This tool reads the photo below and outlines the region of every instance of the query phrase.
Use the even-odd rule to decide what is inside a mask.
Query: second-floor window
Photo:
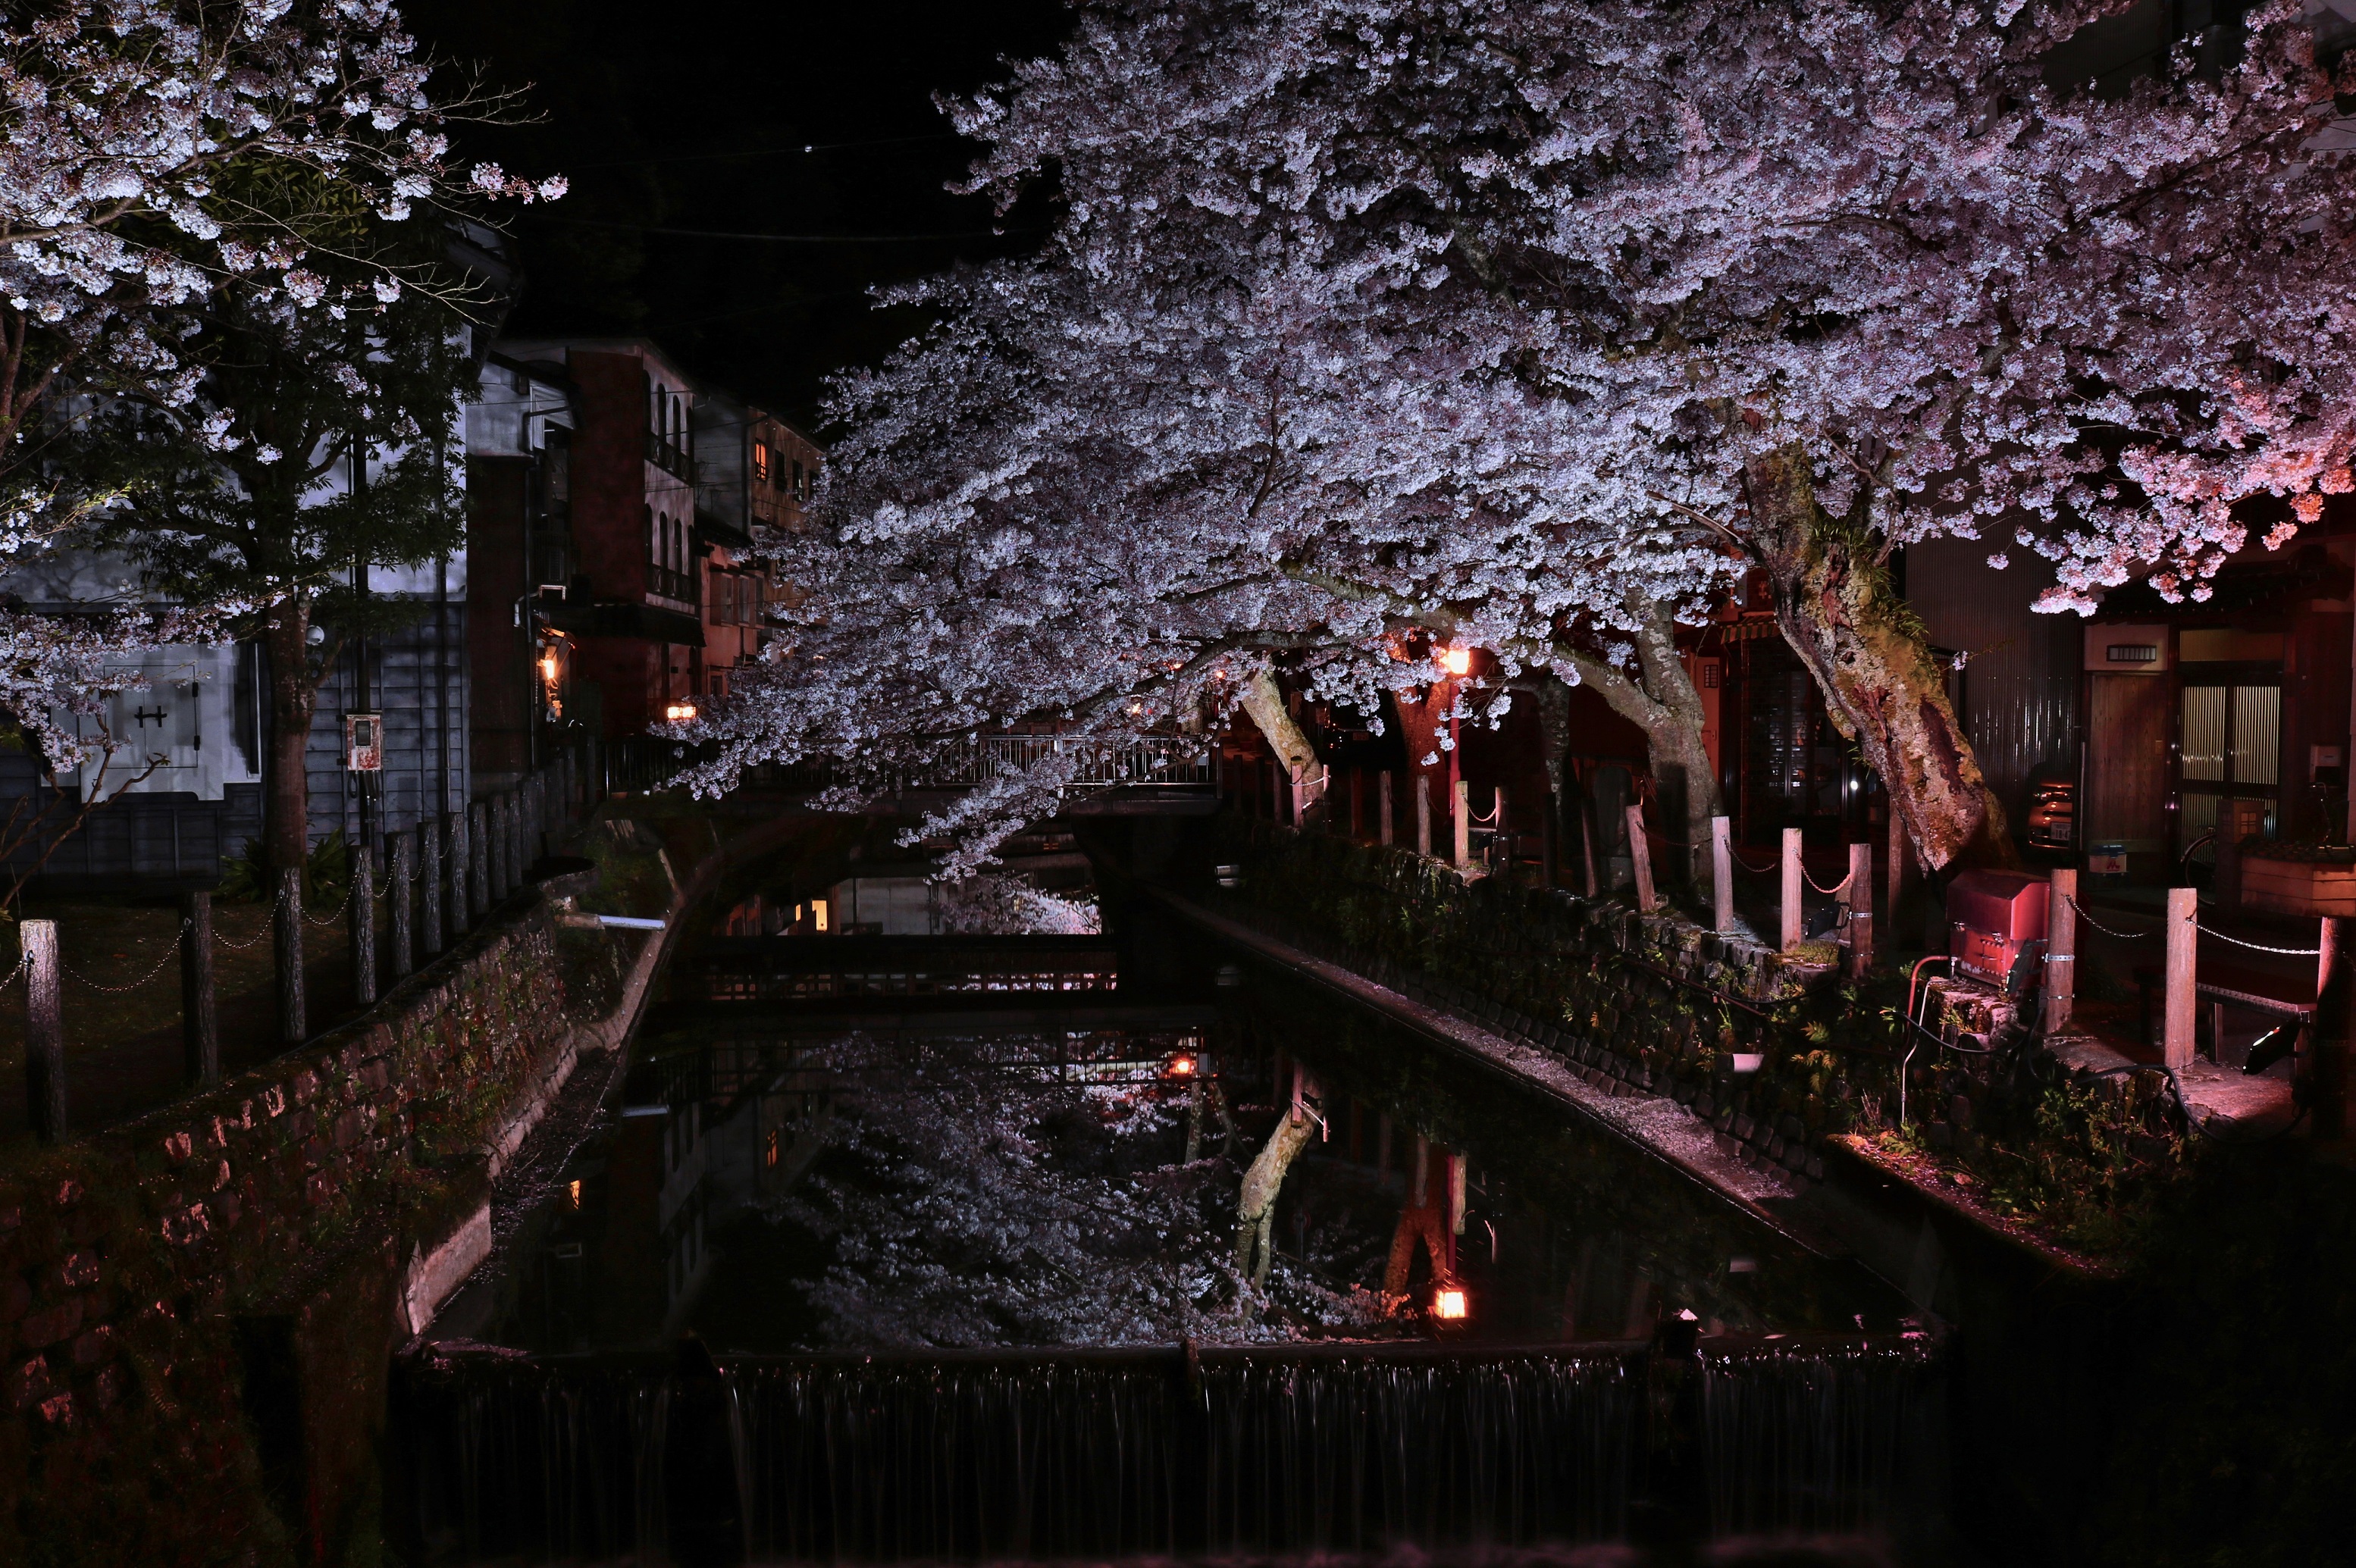
[[[766,485],[771,483],[772,464],[771,449],[766,443],[755,441],[753,444],[754,475],[756,483]]]

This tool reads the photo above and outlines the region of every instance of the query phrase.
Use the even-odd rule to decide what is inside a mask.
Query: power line
[[[925,134],[845,142],[738,148],[710,152],[648,155],[643,157],[568,165],[574,171],[783,155],[807,155],[833,151],[965,139],[958,133],[936,133]]]
[[[863,244],[941,241],[1007,237],[1025,230],[978,230],[910,234],[862,235],[800,235],[697,229],[619,221],[607,221],[541,214],[539,221],[671,236],[789,243],[827,244]]]

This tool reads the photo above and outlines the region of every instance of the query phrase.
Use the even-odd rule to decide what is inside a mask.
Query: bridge
[[[903,809],[922,810],[948,798],[1062,758],[1071,758],[1073,774],[1064,787],[1063,816],[1142,816],[1207,815],[1217,810],[1220,788],[1215,740],[1205,736],[1137,737],[1109,749],[1083,736],[1008,732],[979,736],[929,766],[872,777],[827,761],[754,767],[746,771],[745,787],[767,793],[807,794],[842,784],[856,785]],[[686,749],[675,747],[674,773],[689,761]]]

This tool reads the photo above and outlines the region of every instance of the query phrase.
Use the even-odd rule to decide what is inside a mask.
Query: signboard
[[[383,768],[383,742],[382,714],[374,712],[353,712],[344,717],[345,765],[348,771],[359,773],[380,773]]]

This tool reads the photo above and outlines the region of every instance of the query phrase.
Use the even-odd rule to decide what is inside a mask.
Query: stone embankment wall
[[[1978,1174],[1998,1213],[2049,1216],[2074,1244],[2100,1245],[2136,1185],[2181,1154],[2159,1100],[2165,1082],[2119,1078],[2081,1084],[2034,1047],[2010,1002],[1985,987],[1927,980],[1918,1012],[1934,1042],[1907,1026],[1908,977],[1885,970],[1852,983],[1825,964],[1702,929],[1688,919],[1488,878],[1469,880],[1443,863],[1406,851],[1226,817],[1213,827],[1215,859],[1241,869],[1238,889],[1199,892],[1292,943],[1463,1015],[1540,1041],[1592,1083],[1674,1097],[1740,1142],[1753,1158],[1821,1179],[1829,1138],[1875,1136]],[[1901,1072],[1908,1095],[1906,1131],[1898,1133]]]
[[[332,1562],[371,1531],[387,1354],[418,1294],[410,1278],[477,1221],[487,1187],[487,1150],[562,1079],[579,1051],[608,1044],[579,1000],[616,989],[619,954],[605,933],[566,929],[547,903],[520,901],[392,994],[373,1013],[225,1087],[0,1173],[0,1563],[28,1564]]]

